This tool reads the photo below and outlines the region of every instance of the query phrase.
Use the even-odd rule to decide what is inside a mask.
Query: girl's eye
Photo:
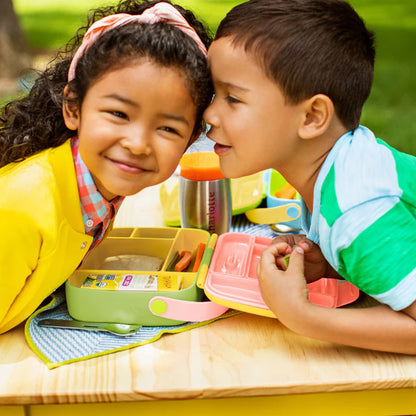
[[[111,114],[118,118],[126,119],[128,118],[126,114],[122,112],[118,111],[110,111]]]
[[[175,129],[167,126],[163,126],[162,128],[161,126],[161,130],[180,136],[180,133]]]
[[[227,95],[225,98],[225,99],[229,104],[233,104],[240,103],[241,101],[234,97],[230,95]]]

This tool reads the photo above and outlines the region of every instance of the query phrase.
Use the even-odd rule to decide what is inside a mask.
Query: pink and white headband
[[[163,21],[177,27],[189,36],[195,41],[202,52],[206,55],[207,49],[194,29],[189,24],[179,11],[169,3],[161,2],[146,10],[140,15],[132,15],[123,13],[107,16],[95,22],[88,30],[84,36],[81,44],[74,56],[70,65],[68,73],[68,83],[75,78],[75,69],[79,59],[97,38],[107,31],[116,27],[124,25],[133,22],[152,24]]]

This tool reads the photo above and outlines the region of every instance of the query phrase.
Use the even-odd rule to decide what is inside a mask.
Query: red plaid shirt
[[[71,138],[71,148],[75,167],[78,189],[79,193],[83,220],[86,233],[93,237],[93,242],[89,250],[96,246],[102,239],[111,221],[115,216],[124,197],[119,196],[108,202],[99,192],[96,187],[90,172],[83,161],[79,152],[78,141],[78,137]]]

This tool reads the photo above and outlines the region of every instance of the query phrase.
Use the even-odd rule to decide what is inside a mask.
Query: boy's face
[[[174,171],[189,142],[195,123],[196,109],[184,79],[177,70],[159,66],[149,61],[141,61],[105,74],[94,83],[87,92],[80,111],[76,111],[75,116],[66,120],[68,127],[78,131],[80,154],[91,173],[97,188],[108,201],[118,195],[132,195],[149,186],[157,184],[167,179]]]
[[[204,114],[205,121],[211,126],[208,137],[216,142],[215,151],[220,157],[221,171],[228,177],[238,177],[247,175],[270,168],[279,169],[294,158],[300,139],[297,134],[297,127],[303,115],[300,107],[286,104],[284,97],[278,85],[267,77],[262,69],[251,55],[246,53],[243,47],[236,47],[232,45],[230,38],[226,37],[213,42],[208,52],[215,92],[215,98]]]

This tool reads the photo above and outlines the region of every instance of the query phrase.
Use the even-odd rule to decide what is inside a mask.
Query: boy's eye
[[[225,98],[226,101],[231,104],[239,103],[242,102],[238,99],[230,95],[227,95]]]

